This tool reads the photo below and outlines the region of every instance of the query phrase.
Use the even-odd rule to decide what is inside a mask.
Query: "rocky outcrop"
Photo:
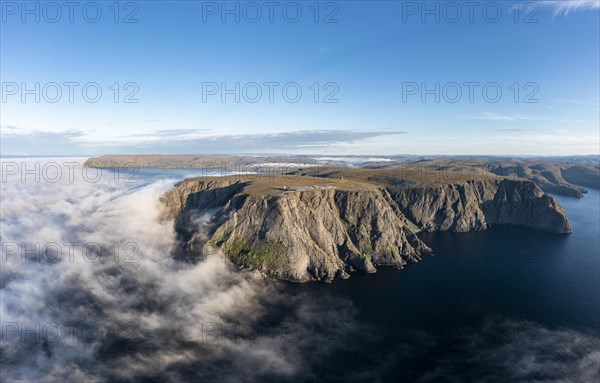
[[[600,166],[596,163],[572,163],[561,160],[471,160],[433,159],[400,165],[390,165],[402,170],[413,178],[428,171],[433,175],[439,176],[443,179],[450,182],[466,178],[472,179],[479,178],[490,180],[497,176],[515,181],[524,180],[533,181],[545,192],[580,198],[587,192],[581,186],[600,189]]]
[[[541,162],[490,162],[483,165],[485,169],[497,175],[507,177],[513,180],[523,179],[535,182],[543,191],[572,197],[581,198],[585,190],[569,183],[562,175],[561,166],[564,164],[557,164],[539,161]]]
[[[261,186],[248,191],[253,182],[242,182],[225,179],[211,180],[205,179],[185,180],[160,198],[165,206],[164,218],[173,219],[188,252],[199,252],[209,249],[219,249],[233,262],[241,267],[257,270],[271,277],[298,282],[317,280],[330,281],[337,277],[346,278],[351,271],[375,272],[378,265],[401,268],[409,262],[415,262],[431,249],[415,235],[420,230],[432,231],[436,230],[461,232],[473,230],[483,230],[494,225],[515,225],[565,234],[571,230],[565,213],[554,198],[545,194],[534,182],[499,179],[468,181],[446,184],[421,185],[400,183],[383,185],[367,184],[363,187],[300,188],[294,189]],[[204,225],[201,231],[194,224],[193,214],[212,209],[217,210],[210,222]]]
[[[587,164],[569,164],[562,167],[562,175],[564,179],[573,184],[584,186],[597,189],[600,189],[600,166]]]
[[[560,233],[569,233],[571,229],[565,212],[554,198],[544,193],[535,183],[528,181],[514,181],[505,179],[484,181],[477,180],[441,185],[390,187],[390,193],[404,214],[422,230],[429,231],[444,231],[465,232],[475,230],[483,230],[495,225],[516,225],[539,230]]]
[[[175,219],[176,228],[181,229],[186,229],[190,224],[191,215],[197,210],[208,210],[225,206],[233,196],[242,190],[246,184],[241,182],[217,179],[213,180],[205,177],[205,178],[185,180],[175,185],[176,186],[161,197],[161,201],[164,207],[162,219]]]
[[[395,205],[388,200],[381,191],[310,190],[285,193],[281,195],[267,197],[258,195],[240,196],[233,199],[224,209],[231,217],[215,231],[212,241],[215,245],[225,250],[233,261],[242,266],[260,270],[277,278],[301,282],[312,280],[330,280],[337,276],[342,278],[349,271],[356,269],[366,272],[375,272],[377,264],[401,268],[409,261],[418,261],[422,253],[430,251],[409,227],[405,218]]]

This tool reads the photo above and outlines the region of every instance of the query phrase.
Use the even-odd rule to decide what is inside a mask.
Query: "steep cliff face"
[[[404,214],[421,229],[427,231],[447,231],[464,232],[474,230],[482,230],[494,225],[516,225],[541,230],[559,233],[569,233],[571,229],[565,212],[554,198],[546,194],[533,182],[525,181],[498,180],[480,181],[476,180],[443,185],[390,187],[390,193]]]
[[[278,278],[302,282],[310,280],[330,280],[337,276],[345,276],[347,271],[357,269],[366,272],[374,272],[377,265],[385,265],[401,268],[409,261],[419,260],[422,253],[430,251],[408,226],[405,218],[395,205],[391,205],[381,191],[310,190],[289,192],[274,196],[238,196],[231,201],[224,210],[232,217],[216,230],[212,242],[226,251],[230,258],[237,264],[259,270]]]
[[[233,262],[242,267],[258,270],[274,278],[300,282],[315,280],[331,281],[335,277],[347,277],[349,271],[375,272],[378,265],[401,268],[408,262],[417,260],[431,250],[414,234],[420,230],[446,230],[460,232],[485,229],[493,225],[516,225],[565,234],[571,230],[566,215],[554,198],[545,194],[532,182],[502,180],[468,181],[447,184],[417,185],[404,183],[370,184],[352,184],[348,187],[315,187],[306,185],[290,188],[223,179],[216,180],[192,179],[180,183],[161,198],[165,206],[164,218],[173,218],[183,246],[181,252],[198,253],[208,248],[218,248]],[[194,214],[212,209],[217,212],[210,221],[201,228],[195,223]]]
[[[207,210],[225,206],[233,196],[242,190],[247,184],[242,182],[218,179],[216,180],[210,180],[206,178],[190,179],[176,184],[174,188],[165,193],[160,199],[164,206],[163,215],[163,219],[175,219],[176,228],[181,229],[189,229],[191,214],[198,209]]]

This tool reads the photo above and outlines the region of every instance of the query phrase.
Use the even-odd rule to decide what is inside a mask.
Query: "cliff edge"
[[[463,231],[483,230],[496,225],[514,225],[557,233],[569,233],[571,229],[565,213],[557,201],[531,182],[502,179],[464,181],[442,184],[419,184],[383,178],[373,182],[361,178],[299,177],[272,177],[255,180],[239,180],[234,177],[208,177],[184,180],[162,196],[165,219],[173,219],[188,252],[199,252],[217,248],[238,266],[259,271],[270,277],[297,282],[316,280],[330,281],[335,278],[347,278],[352,271],[375,272],[378,265],[401,268],[409,262],[416,262],[431,249],[417,237],[417,231]],[[211,211],[212,218],[200,229],[194,219],[198,212]]]

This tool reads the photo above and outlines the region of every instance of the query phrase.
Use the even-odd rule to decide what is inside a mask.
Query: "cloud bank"
[[[151,153],[165,154],[180,153],[226,153],[231,154],[291,152],[296,151],[303,152],[334,148],[338,146],[366,142],[367,140],[383,136],[405,134],[405,131],[389,130],[308,130],[253,134],[237,134],[218,135],[210,130],[180,129],[159,130],[145,134],[132,135],[104,138],[93,137],[81,131],[50,132],[38,131],[25,131],[13,126],[2,126],[2,153],[9,155],[62,155],[120,153],[138,154]]]
[[[205,381],[234,382],[256,382],[308,375],[307,355],[318,356],[336,343],[335,339],[350,330],[354,314],[351,305],[346,301],[307,300],[300,296],[290,297],[280,292],[280,283],[264,280],[250,272],[237,272],[215,254],[198,263],[176,261],[172,255],[177,240],[171,222],[159,222],[158,197],[176,181],[147,179],[137,184],[116,183],[109,173],[96,182],[87,182],[76,174],[73,183],[63,178],[58,182],[23,182],[16,176],[2,184],[2,211],[1,234],[2,244],[1,297],[2,339],[0,351],[2,365],[0,381],[77,381],[96,382],[149,380],[166,382]],[[24,245],[25,252],[15,250],[13,244]],[[72,254],[65,243],[74,244]],[[327,326],[335,319],[336,327]],[[29,169],[35,168],[31,159]],[[121,250],[116,258],[115,248]]]

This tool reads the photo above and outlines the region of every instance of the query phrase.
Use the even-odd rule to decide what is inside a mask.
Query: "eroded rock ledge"
[[[484,230],[491,226],[514,225],[533,229],[559,233],[570,233],[571,228],[563,209],[553,197],[544,193],[537,185],[529,181],[496,180],[490,181],[476,180],[454,184],[418,186],[400,188],[396,187],[389,188],[394,199],[408,219],[416,224],[423,231],[443,231],[464,232],[476,230]]]
[[[218,248],[232,261],[240,267],[258,270],[271,277],[297,282],[316,280],[330,281],[337,277],[346,278],[351,271],[375,272],[378,265],[401,268],[409,262],[415,262],[432,250],[415,235],[419,230],[460,232],[485,229],[495,225],[515,225],[557,233],[569,233],[571,229],[565,213],[557,201],[531,182],[502,179],[482,180],[467,180],[453,183],[420,185],[400,180],[371,181],[358,179],[302,177],[279,177],[250,181],[239,180],[233,177],[189,179],[178,184],[161,198],[165,208],[164,218],[173,219],[188,252],[198,252]],[[194,225],[194,215],[212,209],[216,211],[209,223],[200,228]]]

